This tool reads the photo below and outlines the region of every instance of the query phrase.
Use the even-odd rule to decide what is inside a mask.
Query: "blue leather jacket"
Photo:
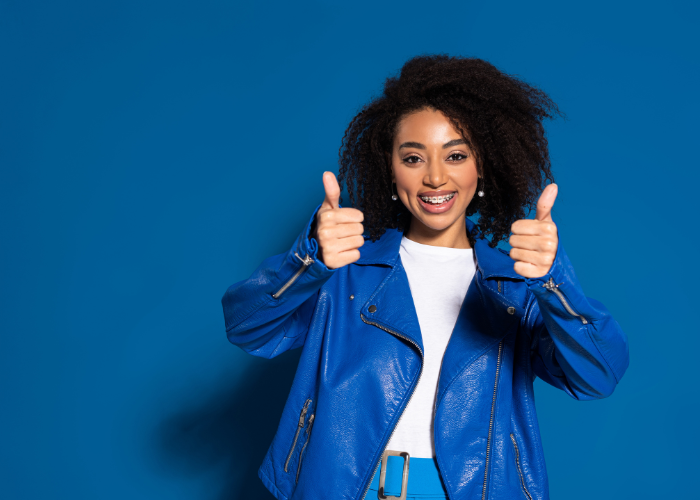
[[[423,342],[407,278],[399,254],[402,232],[389,228],[377,242],[366,241],[360,249],[361,258],[352,264],[330,271],[317,257],[318,244],[310,233],[319,205],[289,251],[265,259],[249,278],[230,286],[222,298],[228,340],[251,354],[269,359],[289,349],[303,347],[297,371],[275,436],[259,470],[261,480],[277,499],[364,499],[390,437],[422,374]],[[450,499],[548,499],[548,481],[535,407],[533,384],[535,375],[579,401],[610,396],[629,364],[627,337],[602,303],[585,296],[560,241],[553,265],[545,276],[533,279],[521,277],[513,269],[514,261],[502,249],[492,248],[480,233],[474,246],[478,269],[470,284],[442,362],[434,415],[435,450],[440,473]],[[475,224],[466,219],[468,230]]]

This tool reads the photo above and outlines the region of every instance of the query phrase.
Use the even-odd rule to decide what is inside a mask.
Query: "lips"
[[[439,214],[448,211],[454,204],[458,194],[454,191],[434,191],[425,193],[441,193],[438,195],[430,195],[433,196],[443,196],[449,193],[455,193],[449,201],[445,202],[438,205],[434,205],[423,201],[420,196],[417,196],[420,205],[426,213]],[[421,193],[424,196],[428,196],[427,194]]]

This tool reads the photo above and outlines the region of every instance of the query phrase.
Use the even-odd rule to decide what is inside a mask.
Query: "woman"
[[[250,278],[230,286],[222,300],[229,340],[251,354],[271,358],[291,348],[303,347],[297,372],[275,437],[258,472],[263,483],[279,499],[449,498],[548,499],[547,477],[534,402],[533,381],[536,375],[580,401],[609,396],[629,364],[627,338],[603,304],[585,296],[561,244],[550,212],[558,191],[554,183],[541,190],[545,179],[553,180],[542,120],[560,112],[543,92],[478,59],[427,55],[408,60],[398,77],[387,79],[383,94],[365,106],[349,125],[340,150],[340,181],[346,180],[354,208],[339,206],[340,186],[331,172],[323,173],[326,195],[289,251],[264,260]],[[495,247],[510,233],[511,253]],[[537,204],[535,220],[525,220],[525,209]],[[478,225],[466,217],[479,212]]]

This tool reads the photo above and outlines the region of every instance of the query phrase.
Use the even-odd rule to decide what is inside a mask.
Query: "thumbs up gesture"
[[[362,222],[364,218],[362,211],[352,208],[339,208],[340,187],[335,176],[332,172],[324,172],[323,181],[325,192],[325,198],[316,216],[316,226],[313,236],[317,241],[319,246],[318,257],[329,269],[339,268],[356,261],[360,258],[359,247],[364,244],[363,232],[364,228]]]
[[[558,230],[551,217],[551,210],[558,192],[558,186],[552,183],[544,189],[538,200],[536,208],[536,216],[534,220],[526,219],[517,220],[511,226],[512,235],[509,240],[512,247],[510,257],[515,261],[514,266],[515,272],[527,278],[535,278],[543,276],[549,271],[554,261],[558,246]]]

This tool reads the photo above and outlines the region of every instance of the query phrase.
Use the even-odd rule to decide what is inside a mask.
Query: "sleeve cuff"
[[[577,277],[575,273],[574,268],[567,255],[562,244],[561,238],[559,238],[557,250],[554,261],[547,273],[540,277],[534,278],[525,278],[525,283],[538,299],[545,299],[538,301],[542,304],[548,302],[552,304],[558,303],[544,285],[551,280],[557,286],[557,290],[561,292],[571,307],[581,313],[589,311],[590,307]]]
[[[331,274],[336,270],[327,268],[324,263],[318,259],[318,242],[311,234],[311,230],[313,226],[318,212],[322,204],[321,202],[314,210],[305,227],[298,239],[295,246],[296,251],[301,258],[308,256],[314,260],[309,271],[309,272],[318,277]]]

